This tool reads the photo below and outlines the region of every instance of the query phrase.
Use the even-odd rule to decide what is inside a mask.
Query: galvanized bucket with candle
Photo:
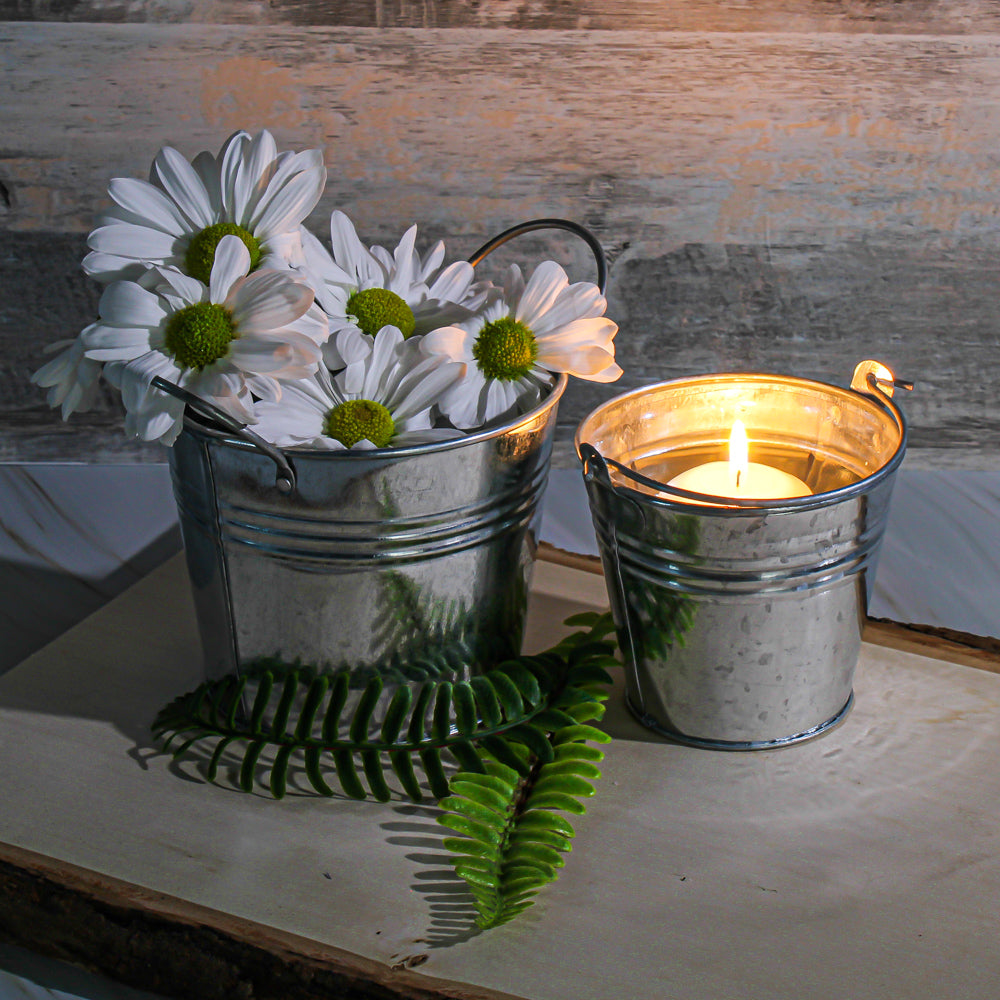
[[[783,745],[815,736],[837,723],[851,707],[853,677],[895,475],[906,450],[906,421],[891,396],[898,383],[884,365],[866,360],[858,366],[849,389],[786,375],[720,374],[680,379],[628,392],[598,407],[580,424],[576,437],[614,616],[626,664],[626,700],[643,725],[684,742],[718,749],[756,749]]]

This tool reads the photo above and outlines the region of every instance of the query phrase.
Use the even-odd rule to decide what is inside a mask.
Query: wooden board
[[[665,743],[630,720],[616,691],[605,725],[614,733],[599,786],[562,875],[518,921],[488,933],[472,933],[462,885],[449,874],[433,807],[329,800],[294,793],[281,802],[204,783],[195,766],[172,765],[149,746],[147,726],[158,706],[198,680],[198,650],[182,563],[179,558],[0,680],[0,844],[0,937],[169,995],[184,997],[530,998],[544,1000],[601,1000],[609,996],[714,1000],[722,996],[910,998],[927,994],[993,1000],[1000,980],[993,913],[1000,877],[997,833],[1000,809],[1000,676],[866,643],[858,669],[855,707],[841,726],[810,742],[769,752],[730,755]],[[534,588],[530,644],[548,645],[562,615],[601,604],[603,580],[592,573],[543,561]]]
[[[350,213],[369,242],[392,242],[414,220],[427,240],[445,237],[453,257],[466,256],[493,233],[527,217],[560,215],[591,226],[612,258],[608,311],[621,326],[619,353],[626,377],[614,387],[573,386],[560,413],[560,462],[580,416],[618,390],[688,373],[751,369],[793,372],[846,385],[855,361],[874,354],[919,386],[906,404],[915,464],[967,468],[1000,467],[1000,425],[990,391],[1000,372],[995,344],[997,247],[1000,44],[996,7],[982,0],[950,4],[773,0],[757,4],[697,2],[378,3],[283,0],[273,3],[51,3],[5,0],[0,9],[0,84],[11,98],[0,109],[0,284],[19,291],[0,300],[0,459],[73,458],[143,460],[156,454],[123,441],[113,395],[64,428],[27,381],[45,343],[74,334],[94,316],[97,292],[78,272],[83,238],[104,205],[111,176],[144,176],[156,147],[171,142],[188,155],[217,146],[235,128],[271,127],[284,147],[324,146],[331,175],[327,193],[309,225],[321,234],[333,206]],[[498,254],[494,264],[555,257],[578,279],[594,274],[586,249],[568,237],[527,239]]]

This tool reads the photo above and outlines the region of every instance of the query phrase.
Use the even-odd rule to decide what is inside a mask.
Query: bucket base
[[[854,702],[853,690],[843,707],[827,721],[806,731],[792,735],[768,740],[750,741],[737,741],[719,740],[690,736],[664,726],[651,716],[636,709],[627,694],[625,698],[625,705],[640,724],[673,741],[700,748],[717,750],[740,751],[768,749],[781,747],[813,738],[838,725],[847,715]]]

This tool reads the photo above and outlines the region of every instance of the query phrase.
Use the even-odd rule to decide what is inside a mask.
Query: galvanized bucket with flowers
[[[215,739],[210,772],[243,740],[243,786],[251,788],[266,746],[278,749],[269,764],[272,792],[282,794],[292,754],[300,752],[314,789],[329,792],[319,762],[329,753],[344,791],[364,797],[357,760],[375,797],[388,797],[379,756],[384,751],[407,795],[420,796],[409,758],[417,754],[435,796],[448,791],[439,753],[449,750],[470,782],[507,783],[524,813],[525,775],[546,764],[577,761],[575,782],[593,766],[592,729],[584,723],[599,714],[607,622],[588,622],[576,641],[575,680],[568,674],[569,654],[532,659],[519,656],[541,498],[548,472],[557,405],[570,375],[606,383],[622,374],[614,359],[615,324],[605,317],[604,262],[598,242],[585,230],[562,220],[536,220],[502,234],[469,260],[446,264],[443,243],[418,254],[414,225],[393,250],[363,244],[346,214],[332,212],[329,248],[301,225],[320,199],[327,178],[321,151],[279,152],[270,133],[232,135],[216,156],[204,151],[191,161],[167,146],[153,160],[149,181],[116,177],[108,189],[114,204],[91,235],[83,270],[105,286],[96,319],[33,376],[65,418],[92,405],[100,377],[121,391],[127,434],[171,446],[170,460],[208,679],[211,708],[179,699],[158,721],[158,730]],[[571,283],[558,263],[545,261],[526,277],[512,265],[501,287],[476,278],[473,264],[514,234],[550,225],[573,230],[586,239],[597,256],[599,283]],[[474,889],[496,896],[502,863],[487,879],[473,853],[464,861]],[[527,904],[527,895],[507,893],[484,920],[499,923]]]

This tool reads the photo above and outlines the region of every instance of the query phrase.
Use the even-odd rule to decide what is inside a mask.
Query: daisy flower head
[[[330,322],[331,335],[324,352],[328,366],[335,370],[369,356],[376,334],[386,325],[394,326],[407,338],[421,335],[437,327],[470,317],[482,298],[481,286],[473,283],[473,267],[464,260],[442,267],[446,250],[440,241],[421,257],[415,249],[417,226],[409,227],[393,252],[379,246],[366,247],[358,236],[353,224],[343,212],[334,211],[330,217],[332,256],[319,240],[306,231],[302,233],[304,272]]]
[[[415,344],[407,341],[397,327],[387,325],[374,336],[373,350],[367,357],[355,363],[356,391],[345,389],[343,373],[335,377],[322,365],[314,377],[284,385],[280,401],[260,401],[256,407],[256,433],[280,447],[307,447],[334,450],[399,447],[462,437],[460,430],[432,427],[432,408],[439,395],[461,376],[461,366],[440,358],[423,358]]]
[[[73,412],[90,410],[96,398],[102,367],[100,363],[86,357],[82,336],[70,341],[60,341],[46,348],[46,353],[61,352],[31,376],[31,381],[35,384],[48,389],[47,402],[52,407],[60,407],[62,417],[65,421]]]
[[[173,267],[208,284],[216,249],[223,236],[235,235],[246,245],[252,268],[290,266],[301,263],[301,223],[318,202],[327,178],[321,150],[278,153],[273,137],[265,130],[254,136],[240,130],[228,139],[216,157],[208,152],[199,153],[191,163],[173,147],[162,147],[152,163],[149,182],[131,178],[114,178],[108,192],[115,203],[87,239],[91,251],[83,260],[83,271],[101,282],[138,277],[148,266]]]
[[[84,330],[80,337],[87,358],[105,364],[105,377],[122,391],[128,432],[143,439],[172,444],[181,428],[183,403],[150,385],[156,374],[206,399],[245,423],[253,421],[253,395],[272,399],[280,396],[280,381],[303,378],[315,372],[321,360],[321,345],[328,333],[323,312],[314,306],[312,289],[294,280],[292,271],[260,270],[249,274],[250,254],[237,236],[227,236],[218,244],[208,286],[172,268],[153,268],[139,281],[116,281],[106,288],[100,302],[101,320]]]
[[[613,340],[619,327],[604,316],[606,301],[596,285],[585,282],[570,284],[563,268],[550,260],[537,266],[526,283],[518,266],[511,265],[504,285],[471,320],[429,332],[419,343],[425,355],[442,357],[465,364],[465,377],[443,394],[438,406],[457,428],[475,428],[502,416],[524,411],[539,402],[542,387],[552,384],[552,373],[567,373],[590,381],[613,382],[623,373],[615,361]]]

